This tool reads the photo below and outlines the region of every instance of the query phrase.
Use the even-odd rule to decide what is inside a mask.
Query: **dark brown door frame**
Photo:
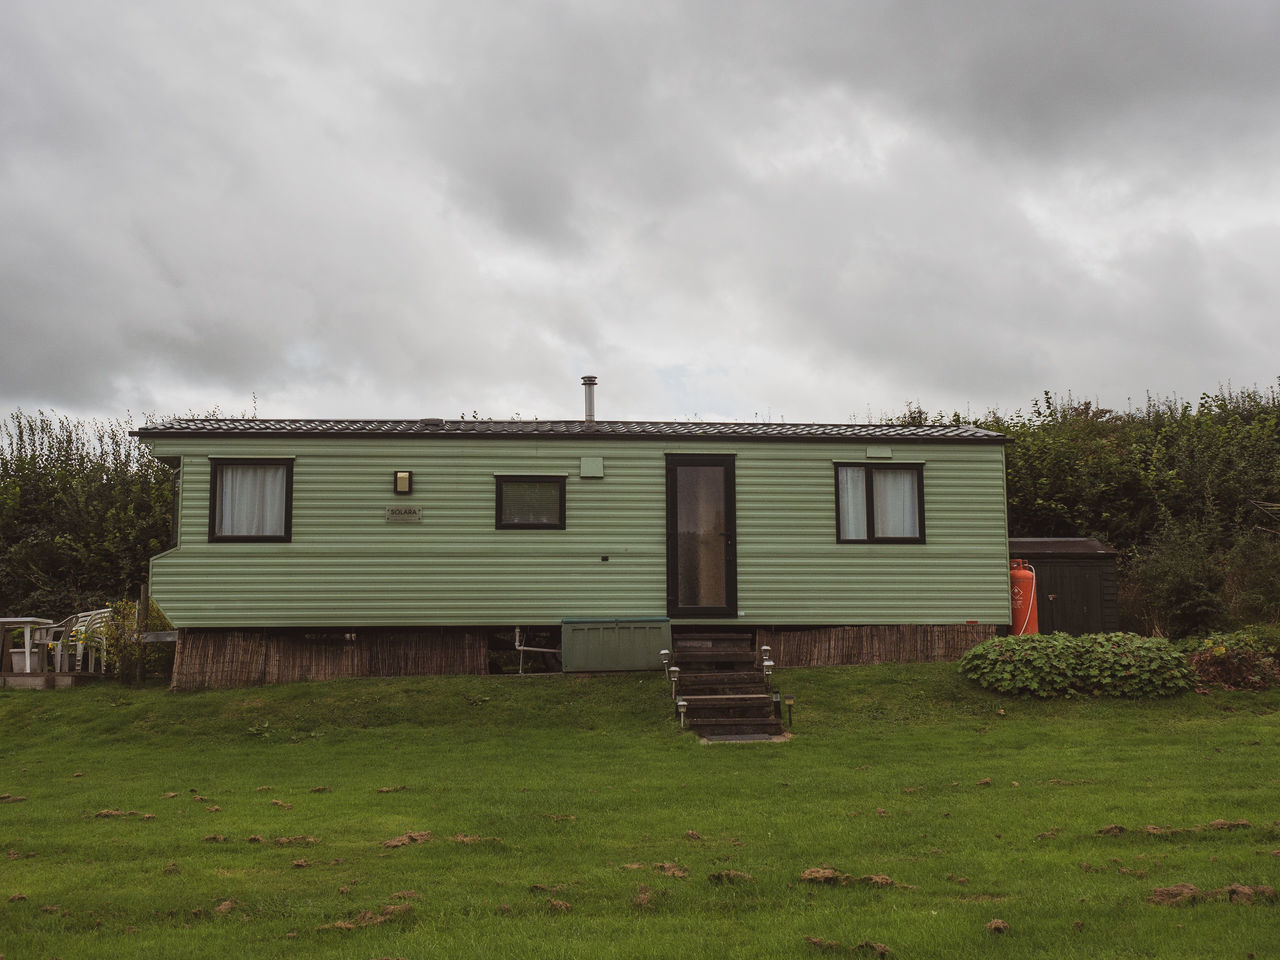
[[[669,617],[673,619],[701,617],[736,618],[738,605],[736,551],[737,539],[736,526],[735,456],[731,454],[666,454],[667,605]],[[679,471],[681,467],[718,467],[722,469],[723,482],[724,530],[716,534],[723,537],[724,584],[723,605],[682,605],[680,601],[680,559],[677,524],[678,518]]]

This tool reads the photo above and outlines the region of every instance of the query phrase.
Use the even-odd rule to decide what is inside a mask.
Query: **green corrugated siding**
[[[566,617],[640,617],[666,614],[665,452],[736,454],[740,618],[750,623],[1001,623],[1009,621],[1003,447],[985,443],[893,444],[894,461],[925,462],[926,544],[901,545],[836,544],[833,461],[861,460],[863,444],[732,442],[681,444],[641,441],[541,440],[223,439],[153,439],[156,455],[182,457],[179,546],[152,561],[151,593],[178,626],[553,624]],[[210,457],[294,456],[293,541],[282,544],[207,543]],[[494,530],[494,474],[567,474],[567,530]],[[420,506],[422,523],[386,523],[386,506]],[[578,477],[582,456],[604,456],[604,479]],[[392,471],[414,470],[414,494],[391,494]]]

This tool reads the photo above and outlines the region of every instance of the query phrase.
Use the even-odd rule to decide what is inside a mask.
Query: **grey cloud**
[[[17,0],[0,14],[0,320],[21,351],[0,355],[4,402],[82,410],[244,408],[254,392],[267,415],[577,415],[577,374],[601,375],[601,405],[619,416],[768,415],[842,420],[919,401],[927,407],[1017,406],[1047,388],[1112,397],[1272,379],[1263,343],[1276,316],[1278,16],[1271,3],[1039,3],[726,2],[601,5],[393,4],[316,12],[241,3],[144,2],[117,8],[68,0]]]

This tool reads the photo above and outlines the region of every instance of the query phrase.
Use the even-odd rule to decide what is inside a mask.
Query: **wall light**
[[[399,471],[394,471],[393,478],[393,490],[396,495],[406,495],[412,493],[413,481],[413,471]]]

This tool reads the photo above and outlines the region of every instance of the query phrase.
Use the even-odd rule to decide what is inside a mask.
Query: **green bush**
[[[1280,665],[1277,661],[1277,653],[1280,648],[1280,630],[1271,626],[1256,626],[1229,633],[1212,634],[1200,641],[1190,653],[1189,660],[1200,684],[1219,685],[1227,689],[1262,689],[1280,684]]]
[[[100,608],[114,597],[135,596],[147,575],[148,559],[169,546],[171,533],[172,469],[156,460],[130,433],[130,421],[79,420],[17,411],[0,420],[0,610],[9,615],[33,615],[59,621],[72,613]]]
[[[170,677],[176,646],[170,643],[142,644],[138,642],[137,601],[123,599],[107,604],[114,612],[104,631],[104,662],[109,672],[124,680],[130,680],[138,675],[138,656],[143,656],[143,676]],[[154,601],[149,601],[147,622],[143,626],[144,631],[165,631],[174,628]]]
[[[960,661],[960,670],[967,679],[1002,693],[1037,696],[1045,698],[1078,694],[1135,697],[1168,696],[1188,690],[1191,671],[1185,657],[1167,640],[1122,633],[1075,636],[1058,633],[1043,635],[994,637],[969,650]]]

